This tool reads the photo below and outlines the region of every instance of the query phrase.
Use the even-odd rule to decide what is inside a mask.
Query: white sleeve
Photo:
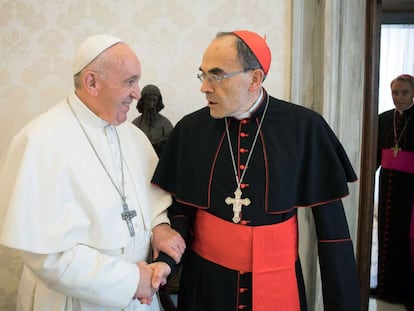
[[[51,254],[38,254],[21,251],[23,262],[51,289],[76,298],[94,303],[99,305],[120,308],[126,307],[130,302],[136,291],[139,281],[139,270],[136,264],[125,261],[121,259],[104,255],[95,249],[84,245],[78,245],[67,251]]]

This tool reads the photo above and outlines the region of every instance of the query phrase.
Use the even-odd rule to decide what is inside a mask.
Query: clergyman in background
[[[384,300],[393,303],[406,305],[407,310],[414,311],[414,101],[414,77],[408,74],[402,74],[392,80],[390,87],[393,101],[395,108],[382,113],[379,117],[377,167],[381,167],[379,179],[378,222],[378,276],[376,294],[378,299]]]

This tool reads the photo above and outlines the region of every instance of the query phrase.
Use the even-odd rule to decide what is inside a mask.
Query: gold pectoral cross
[[[398,152],[401,151],[401,147],[400,149],[397,142],[394,147],[390,148],[393,150],[393,156],[396,157],[398,156]]]
[[[230,205],[231,204],[233,205],[233,209],[234,215],[232,219],[234,223],[239,223],[240,221],[240,216],[241,210],[243,205],[247,206],[251,203],[249,199],[247,198],[241,199],[242,192],[239,187],[238,187],[234,193],[235,197],[236,198],[227,197],[225,200],[226,204]]]

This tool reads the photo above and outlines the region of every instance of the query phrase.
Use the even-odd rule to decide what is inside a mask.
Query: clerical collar
[[[233,116],[235,118],[239,120],[245,119],[250,117],[255,109],[259,106],[262,100],[263,96],[263,88],[261,88],[259,97],[257,99],[251,107],[246,111],[237,115]]]
[[[89,109],[79,98],[76,94],[77,93],[73,93],[68,96],[68,99],[75,112],[81,121],[90,126],[94,127],[98,129],[100,128],[102,129],[106,127],[109,123],[106,121],[102,119]]]

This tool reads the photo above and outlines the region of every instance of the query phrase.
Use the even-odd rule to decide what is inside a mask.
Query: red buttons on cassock
[[[245,183],[242,183],[240,186],[241,190],[242,189],[249,187],[249,184]]]
[[[245,166],[243,165],[241,165],[239,166],[241,170],[244,170],[245,168]]]
[[[242,310],[248,307],[246,306],[248,305],[240,305],[239,304],[238,309]]]
[[[248,151],[248,149],[242,148],[241,147],[239,151],[241,152],[239,153],[247,153]]]
[[[242,132],[241,131],[240,136],[244,138],[244,137],[248,137],[249,135],[246,133]]]

